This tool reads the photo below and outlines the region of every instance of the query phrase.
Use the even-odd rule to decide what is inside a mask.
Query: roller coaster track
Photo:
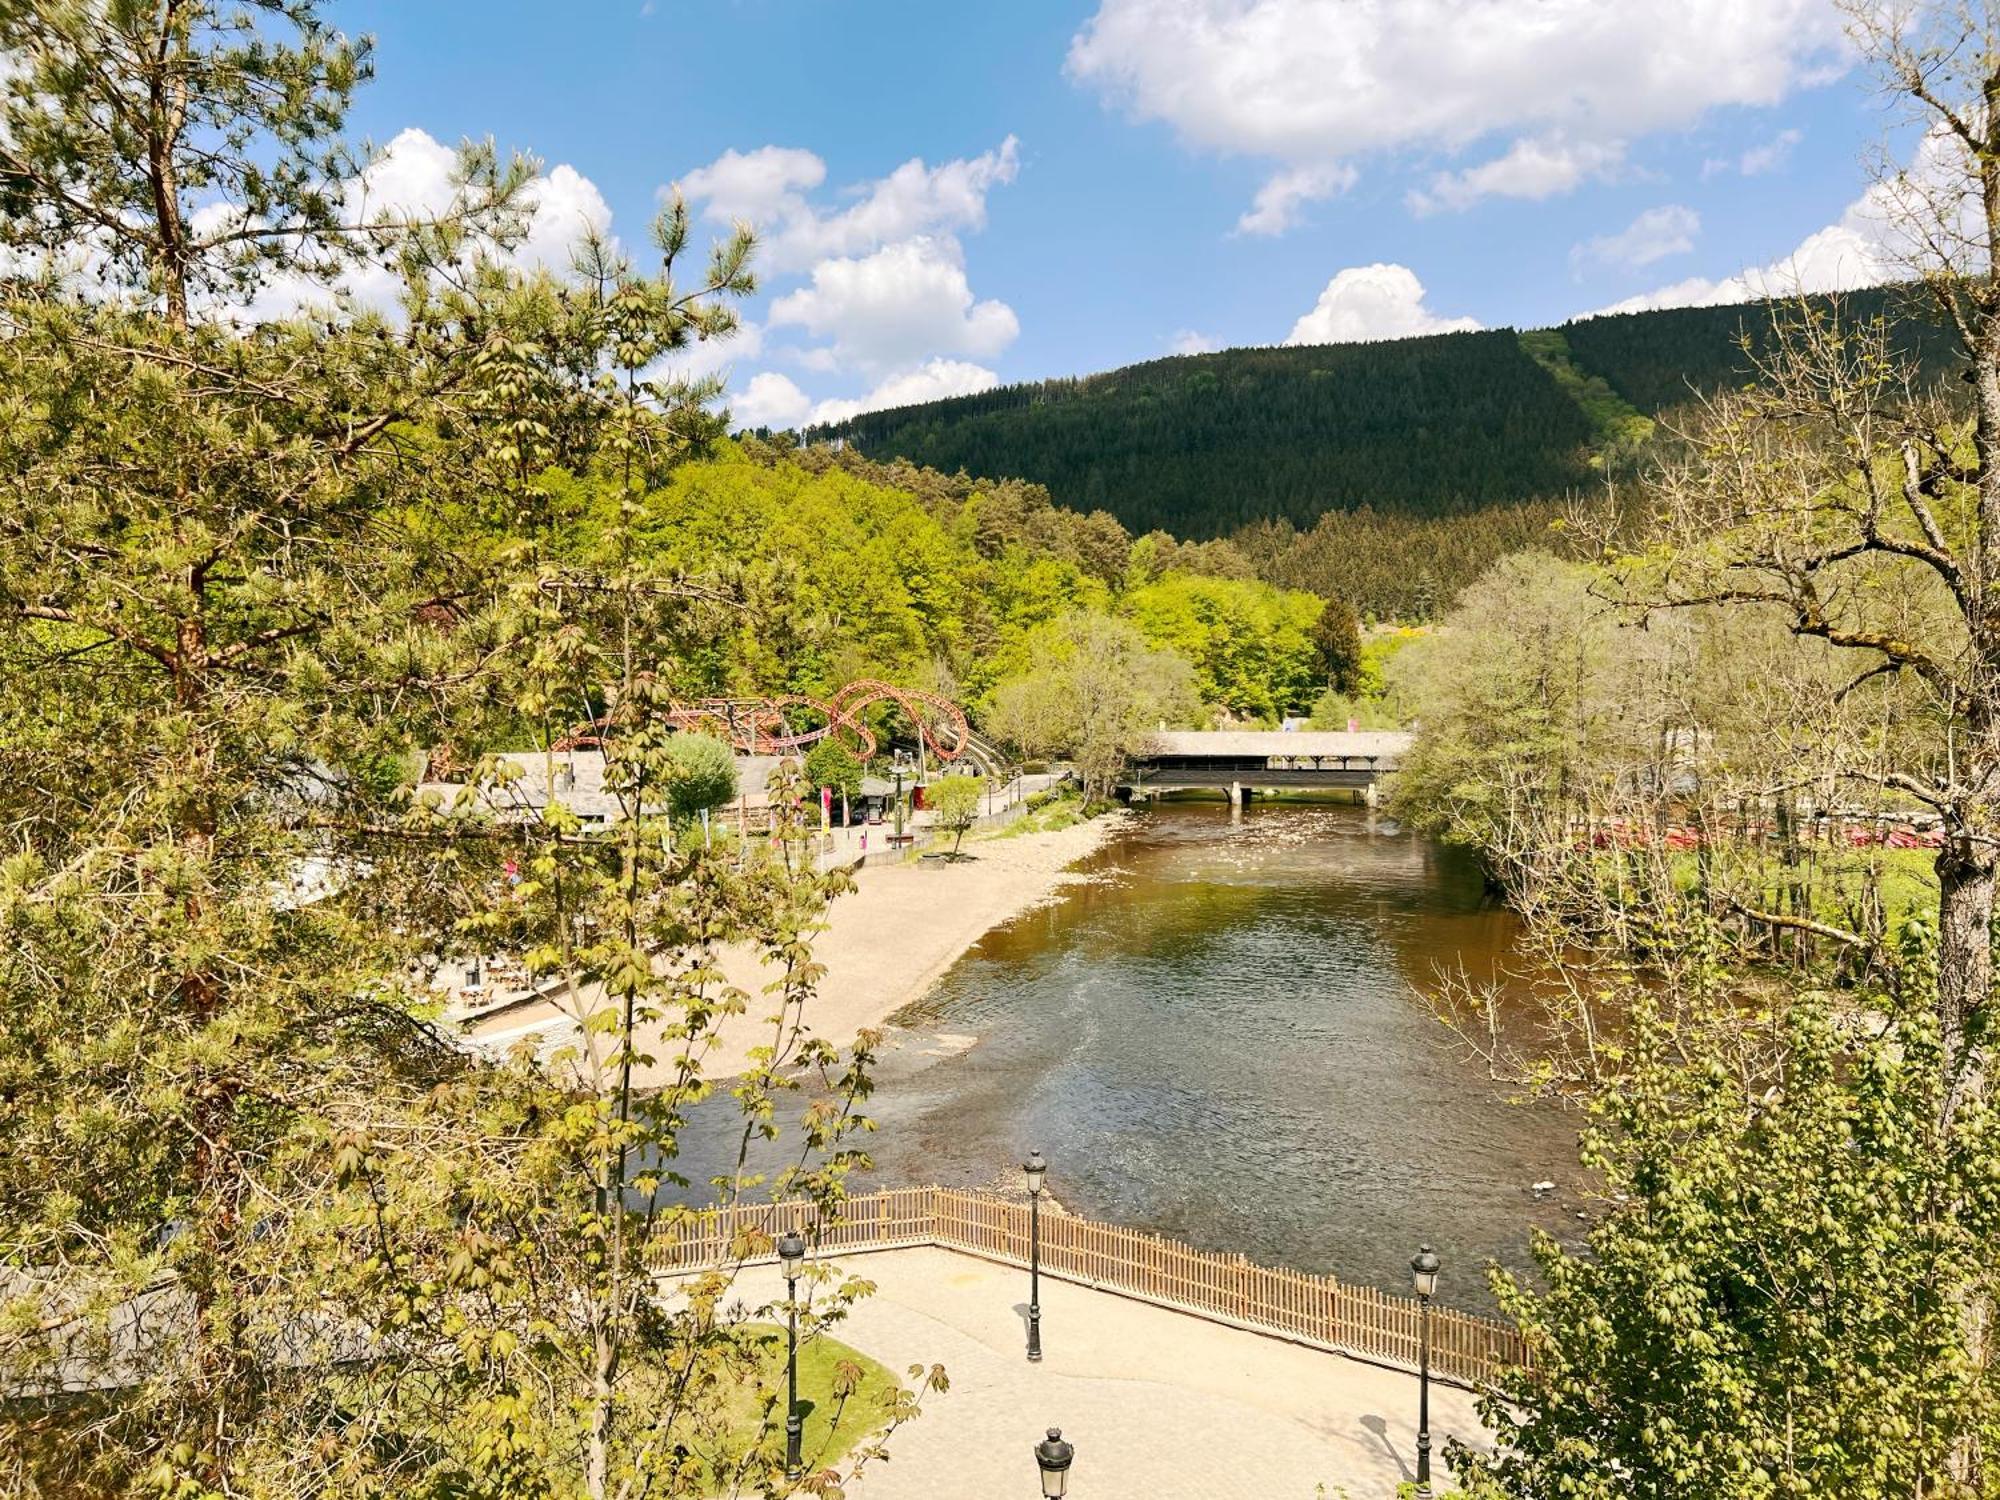
[[[939,761],[952,762],[966,755],[989,770],[997,769],[1000,759],[986,742],[973,735],[963,710],[948,698],[922,690],[904,689],[872,678],[848,682],[827,700],[801,694],[754,698],[711,698],[670,706],[664,718],[679,729],[715,732],[743,754],[785,754],[800,751],[841,732],[852,734],[859,757],[866,762],[879,751],[878,737],[861,716],[863,710],[880,702],[894,702],[914,728],[924,748]],[[577,728],[556,745],[557,750],[602,745],[609,721],[601,720]],[[793,727],[799,721],[817,718],[823,722],[804,728]]]

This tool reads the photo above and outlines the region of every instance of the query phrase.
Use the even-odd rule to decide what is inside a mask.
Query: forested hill
[[[1060,503],[1083,510],[1107,509],[1136,534],[1158,529],[1189,536],[1220,536],[1259,519],[1284,518],[1308,527],[1322,511],[1371,505],[1431,513],[1560,491],[1576,483],[1592,429],[1587,416],[1524,354],[1511,331],[1418,338],[1382,344],[1248,349],[1159,360],[1084,379],[1050,381],[859,417],[823,436],[843,436],[873,458],[899,457],[945,471],[1014,475],[1045,484]]]
[[[1739,337],[1769,328],[1771,307],[1754,304],[1600,317],[1522,336],[1508,330],[1421,337],[1384,343],[1242,349],[1162,359],[1082,378],[1051,380],[865,415],[810,433],[813,440],[842,439],[877,459],[901,458],[948,472],[1016,476],[1045,484],[1059,503],[1085,511],[1107,509],[1136,534],[1158,528],[1191,538],[1226,536],[1263,520],[1309,528],[1325,512],[1361,509],[1425,519],[1557,497],[1592,483],[1603,452],[1644,436],[1648,419],[1691,396],[1748,378]],[[1904,339],[1936,374],[1948,358],[1945,339],[1933,325],[1903,320]],[[1900,292],[1885,290],[1842,298],[1844,318],[1913,306]]]
[[[1769,346],[1774,310],[1770,302],[1599,316],[1566,324],[1561,331],[1578,366],[1603,377],[1626,401],[1652,416],[1686,402],[1696,392],[1707,393],[1750,378],[1740,340],[1746,333],[1759,348]],[[1951,373],[1960,361],[1949,333],[1937,320],[1924,292],[1915,288],[1881,288],[1842,295],[1838,300],[1839,317],[1848,323],[1883,316],[1890,320],[1900,352],[1915,357],[1931,379]],[[1818,310],[1829,310],[1835,299],[1811,299]],[[1796,303],[1782,309],[1787,317],[1796,316]]]

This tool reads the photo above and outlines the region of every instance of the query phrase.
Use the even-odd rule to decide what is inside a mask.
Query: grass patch
[[[1655,423],[1623,399],[1599,376],[1586,372],[1576,364],[1565,335],[1558,329],[1521,331],[1517,336],[1520,348],[1549,374],[1559,388],[1577,404],[1591,422],[1598,452],[1589,459],[1593,467],[1603,467],[1607,454],[1629,453],[1644,445],[1652,436]]]
[[[1066,792],[1039,806],[1033,806],[1019,818],[1002,828],[977,835],[986,839],[1004,839],[1039,833],[1059,831],[1086,821],[1087,814],[1079,794]]]
[[[759,1321],[728,1330],[731,1352],[693,1392],[667,1439],[684,1452],[682,1476],[702,1494],[762,1494],[762,1476],[782,1470],[785,1450],[786,1331],[780,1324]],[[837,1465],[885,1428],[898,1404],[902,1384],[881,1363],[824,1333],[800,1345],[797,1377],[803,1425],[800,1456],[808,1473]],[[121,1494],[138,1484],[138,1474],[115,1467],[113,1458],[77,1436],[94,1423],[117,1420],[126,1392],[108,1392],[0,1402],[0,1424],[14,1441],[6,1456],[37,1476],[47,1493],[79,1496]],[[401,1438],[432,1445],[443,1459],[473,1443],[476,1434],[459,1409],[460,1394],[433,1374],[406,1371],[387,1401],[402,1408]],[[382,1381],[329,1370],[320,1392],[333,1409],[385,1400]],[[633,1371],[633,1397],[640,1412],[662,1410],[670,1399],[664,1370]],[[524,1435],[559,1452],[577,1437],[571,1425],[548,1432],[532,1408],[524,1417]]]
[[[1935,871],[1936,851],[1928,848],[1854,847],[1807,843],[1797,876],[1809,891],[1813,917],[1837,926],[1848,921],[1848,909],[1872,878],[1879,890],[1885,927],[1892,933],[1912,912],[1936,916],[1939,889]],[[1736,886],[1748,883],[1774,891],[1788,876],[1774,848],[1731,848],[1725,844],[1717,850],[1724,879]],[[1695,851],[1676,851],[1671,866],[1677,887],[1691,893],[1699,883],[1699,860]]]
[[[801,1344],[798,1357],[798,1391],[803,1419],[801,1454],[808,1472],[838,1463],[858,1445],[885,1426],[888,1409],[901,1384],[882,1364],[839,1340],[823,1335]],[[778,1324],[752,1324],[745,1331],[760,1339],[759,1363],[726,1397],[720,1414],[728,1431],[738,1434],[745,1448],[775,1448],[781,1457],[785,1435],[786,1329]]]

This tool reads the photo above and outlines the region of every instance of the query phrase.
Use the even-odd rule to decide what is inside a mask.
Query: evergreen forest
[[[1135,534],[1158,530],[1193,539],[1229,539],[1268,581],[1347,599],[1381,618],[1428,618],[1506,552],[1542,541],[1566,504],[1601,495],[1607,473],[1636,473],[1651,445],[1671,436],[1698,399],[1751,384],[1770,353],[1771,303],[1599,315],[1547,330],[1458,333],[1365,344],[1248,348],[1155,360],[1092,376],[1048,380],[859,416],[804,437],[952,473],[1011,476],[1043,485],[1060,506],[1107,512]],[[1951,374],[1950,340],[1928,305],[1899,287],[1807,300],[1810,310],[1848,325],[1886,318],[1894,348],[1934,383]]]

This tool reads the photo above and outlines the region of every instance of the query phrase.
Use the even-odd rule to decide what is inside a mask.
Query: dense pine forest
[[[1747,383],[1752,377],[1752,360],[1742,343],[1747,338],[1755,355],[1769,349],[1774,322],[1796,317],[1797,304],[1755,303],[1610,315],[1571,322],[1562,328],[1573,359],[1585,370],[1601,376],[1625,401],[1654,416],[1686,404],[1691,397]],[[1848,323],[1880,317],[1890,325],[1897,351],[1915,356],[1929,376],[1948,375],[1953,356],[1951,335],[1938,322],[1926,294],[1917,288],[1886,287],[1829,298],[1810,298],[1807,305],[1818,315],[1835,312]]]
[[[1254,521],[1282,518],[1307,527],[1324,511],[1372,505],[1426,515],[1559,492],[1585,479],[1584,457],[1593,431],[1587,417],[1524,353],[1511,331],[1420,338],[1380,344],[1247,349],[1154,361],[1083,379],[1050,381],[862,416],[811,436],[845,439],[873,457],[900,457],[946,471],[1016,475],[1045,484],[1060,503],[1084,510],[1107,509],[1135,533],[1158,529],[1193,537],[1221,536]]]
[[[1419,618],[1445,605],[1498,555],[1544,535],[1566,498],[1597,491],[1606,468],[1641,460],[1655,423],[1695,398],[1751,381],[1756,357],[1770,345],[1774,314],[1797,317],[1801,308],[1763,303],[1602,316],[1552,330],[1463,333],[1367,344],[1240,349],[1152,361],[1097,375],[1014,385],[982,394],[866,414],[807,436],[944,471],[1017,477],[1044,485],[1057,503],[1084,512],[1107,511],[1132,532],[1232,540],[1260,577],[1352,601],[1378,615]],[[1919,296],[1890,287],[1807,303],[1811,316],[1891,320],[1899,342],[1934,377],[1948,374],[1947,340]]]

